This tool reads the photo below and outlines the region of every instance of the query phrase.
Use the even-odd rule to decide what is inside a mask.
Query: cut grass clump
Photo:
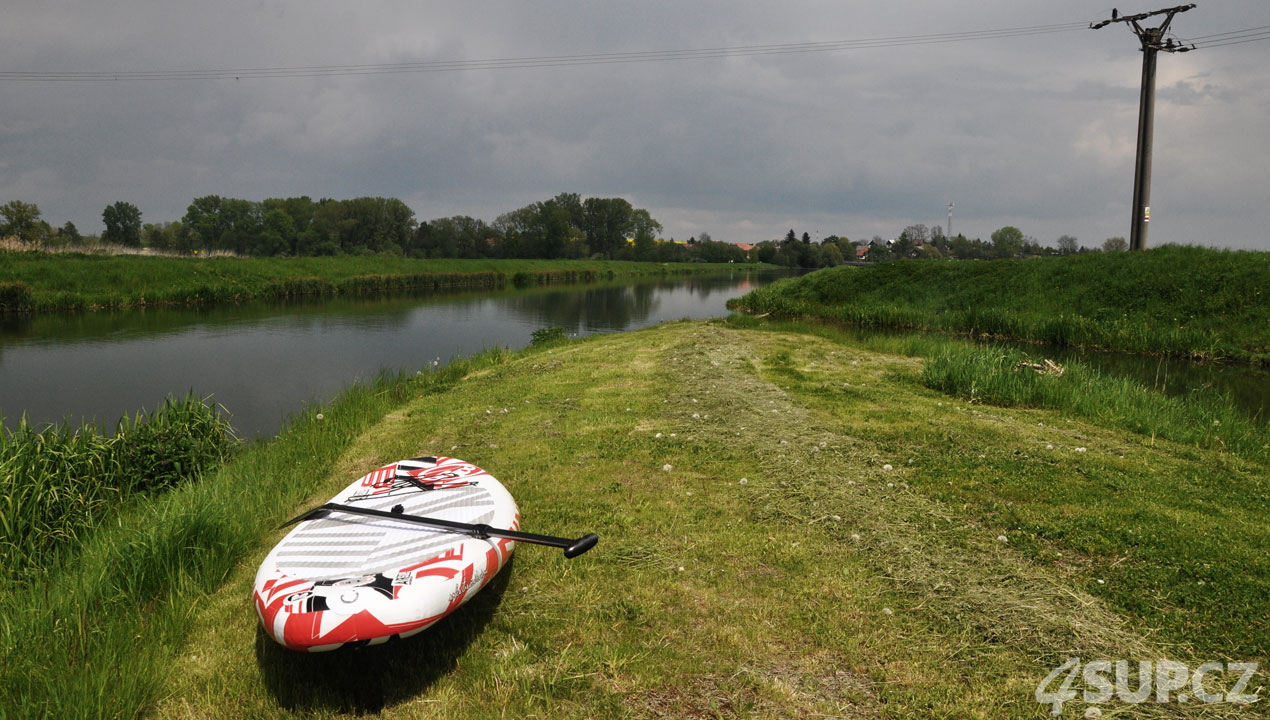
[[[14,431],[0,430],[0,563],[6,580],[18,578],[76,544],[96,527],[107,512],[134,495],[171,488],[190,480],[222,460],[235,443],[231,428],[218,410],[192,395],[179,400],[170,398],[155,411],[121,419],[113,435],[104,435],[97,426],[63,424],[36,431],[23,420]]]

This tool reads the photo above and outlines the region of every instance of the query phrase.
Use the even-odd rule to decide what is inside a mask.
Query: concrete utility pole
[[[947,236],[950,240],[952,237],[952,219],[953,209],[955,205],[951,200],[947,205],[948,210],[947,231]]]
[[[1150,209],[1150,190],[1154,112],[1156,53],[1161,50],[1168,52],[1186,52],[1195,48],[1174,42],[1171,38],[1165,41],[1164,36],[1174,16],[1178,13],[1194,9],[1196,5],[1192,4],[1138,14],[1122,16],[1113,8],[1112,19],[1089,25],[1091,29],[1098,29],[1115,22],[1123,22],[1130,25],[1140,41],[1143,54],[1143,61],[1133,199],[1130,250],[1145,250]],[[1163,23],[1157,28],[1144,28],[1138,22],[1157,15],[1165,15]]]

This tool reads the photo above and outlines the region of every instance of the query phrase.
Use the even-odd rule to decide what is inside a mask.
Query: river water
[[[36,428],[55,421],[97,421],[109,432],[122,415],[158,406],[167,395],[211,397],[229,411],[231,423],[242,438],[275,435],[287,417],[309,403],[330,399],[355,380],[372,378],[384,369],[413,371],[493,347],[519,348],[529,344],[535,329],[564,326],[570,334],[585,335],[636,329],[669,320],[726,316],[726,301],[783,276],[779,273],[737,272],[728,275],[667,280],[478,293],[384,298],[341,298],[290,304],[255,304],[198,308],[152,308],[112,312],[0,317],[0,412],[11,430],[23,414]]]
[[[255,304],[198,308],[167,308],[22,317],[0,316],[0,413],[11,430],[23,415],[37,428],[47,423],[97,421],[109,432],[122,415],[158,406],[166,396],[193,392],[223,405],[240,437],[253,438],[276,434],[288,416],[310,403],[327,400],[358,379],[370,379],[383,370],[418,370],[492,347],[520,348],[528,344],[535,329],[560,326],[577,335],[633,330],[670,320],[726,316],[726,301],[783,276],[782,272],[738,272],[722,276],[476,293],[384,298],[343,298],[287,304]],[[1029,351],[1064,362],[1078,358],[1107,373],[1132,377],[1146,385],[1174,395],[1218,391],[1249,413],[1265,421],[1270,400],[1270,375],[1257,369],[1161,360],[1150,357],[1028,346]]]

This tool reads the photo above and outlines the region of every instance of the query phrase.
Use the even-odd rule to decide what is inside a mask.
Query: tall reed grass
[[[812,318],[858,326],[932,330],[1137,353],[1149,353],[1201,359],[1226,359],[1270,366],[1270,253],[1167,246],[1140,253],[1096,253],[1070,257],[980,262],[897,261],[870,267],[835,268],[775,283],[728,303],[734,309],[792,318]]]
[[[1270,462],[1270,427],[1241,413],[1229,399],[1209,394],[1173,398],[1154,391],[1130,379],[1107,376],[1078,361],[1063,365],[1061,375],[1037,371],[1038,358],[1018,349],[995,346],[983,347],[947,345],[927,355],[921,377],[926,386],[978,403],[1056,409],[1100,424],[1205,449],[1219,449],[1262,462]]]
[[[0,569],[0,577],[18,578],[75,544],[91,532],[109,510],[136,493],[170,488],[190,480],[225,457],[235,441],[230,427],[219,411],[191,394],[182,399],[170,398],[154,412],[121,419],[113,435],[106,435],[95,425],[74,426],[69,423],[36,430],[22,420],[14,431],[0,430]]]
[[[119,308],[160,304],[197,305],[347,294],[373,294],[460,289],[502,289],[506,287],[591,282],[606,279],[733,272],[737,265],[634,262],[590,260],[445,259],[425,260],[392,257],[194,258],[8,252],[0,249],[0,312],[41,312],[65,310]]]

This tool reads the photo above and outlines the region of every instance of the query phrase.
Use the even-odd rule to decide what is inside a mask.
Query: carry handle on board
[[[484,524],[471,524],[441,519],[405,514],[399,504],[391,512],[337,503],[328,503],[305,512],[281,525],[279,529],[307,520],[324,517],[333,512],[343,512],[414,523],[446,530],[480,539],[487,539],[492,537],[562,548],[566,558],[573,558],[586,552],[597,544],[598,536],[592,532],[575,539],[563,538],[495,528]]]

